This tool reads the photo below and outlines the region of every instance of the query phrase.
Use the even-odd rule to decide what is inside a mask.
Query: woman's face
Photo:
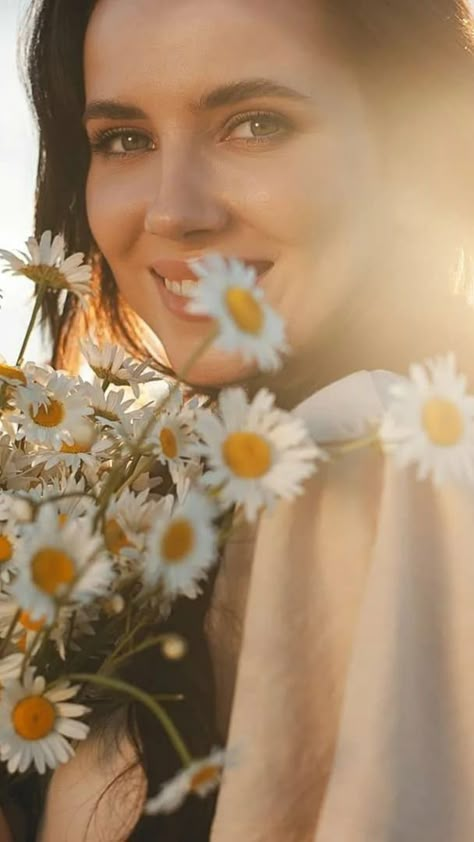
[[[372,261],[377,234],[374,198],[380,188],[378,158],[364,102],[355,77],[330,46],[315,0],[99,0],[88,27],[85,46],[86,128],[93,149],[87,185],[87,211],[93,235],[112,270],[123,296],[160,339],[170,363],[178,371],[210,330],[210,320],[185,317],[176,294],[168,292],[152,268],[161,258],[184,260],[214,252],[273,264],[261,282],[270,303],[285,319],[293,366],[311,357],[326,323],[340,311]],[[218,384],[247,378],[256,372],[237,355],[210,349],[192,371],[193,383]],[[274,89],[247,90],[249,80],[269,80]]]

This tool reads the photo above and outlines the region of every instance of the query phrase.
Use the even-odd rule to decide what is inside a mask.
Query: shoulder
[[[390,386],[401,379],[401,375],[385,370],[360,370],[347,375],[317,391],[305,399],[292,410],[293,415],[303,420],[310,434],[316,442],[323,446],[327,442],[335,442],[365,435],[369,424],[381,416],[389,400]]]
[[[90,738],[78,747],[75,757],[68,763],[55,770],[51,780],[38,842],[110,842],[125,842],[140,817],[146,793],[146,782],[142,768],[136,761],[136,756],[131,743],[124,737],[105,754],[98,741]]]

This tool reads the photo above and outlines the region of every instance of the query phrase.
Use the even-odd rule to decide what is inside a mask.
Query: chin
[[[196,387],[218,388],[233,384],[241,383],[256,374],[258,370],[254,363],[244,362],[240,354],[236,353],[227,353],[218,349],[212,349],[195,363],[186,378],[186,382]],[[176,372],[183,368],[190,356],[184,357],[179,352],[174,354],[167,348],[167,354],[171,367]]]

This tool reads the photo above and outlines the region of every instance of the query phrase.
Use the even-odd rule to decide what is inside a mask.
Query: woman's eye
[[[93,150],[106,155],[114,156],[124,156],[154,148],[153,142],[149,136],[139,132],[128,130],[108,130],[101,132],[98,136],[91,138],[91,146]]]
[[[274,139],[288,133],[290,128],[287,120],[282,117],[275,114],[256,113],[248,115],[241,115],[232,122],[228,128],[228,138],[231,134],[233,139],[240,139],[249,142],[255,141],[260,142]]]

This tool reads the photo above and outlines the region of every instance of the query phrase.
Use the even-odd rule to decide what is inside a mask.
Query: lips
[[[162,277],[172,281],[199,280],[199,279],[192,269],[192,263],[189,264],[183,260],[162,259],[152,264],[151,268],[154,273]],[[255,267],[257,278],[273,266],[273,261],[263,260],[256,260],[239,258],[239,260],[247,266]],[[197,260],[201,258],[193,258],[193,260]]]

